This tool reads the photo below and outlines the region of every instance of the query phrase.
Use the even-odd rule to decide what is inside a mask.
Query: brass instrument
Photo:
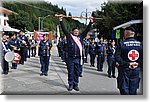
[[[27,47],[26,41],[22,40],[23,39],[18,38],[19,42],[21,42],[22,45],[26,47]]]
[[[14,50],[20,51],[20,47],[18,50],[16,46],[12,45],[10,45],[13,49]]]

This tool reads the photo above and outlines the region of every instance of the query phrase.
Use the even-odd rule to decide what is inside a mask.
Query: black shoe
[[[79,77],[83,77],[81,73],[79,76]]]
[[[104,70],[100,69],[98,70],[102,72]]]
[[[24,62],[20,63],[20,64],[24,65]]]
[[[9,73],[7,72],[5,73],[3,74],[6,75]]]
[[[94,64],[93,67],[95,67]]]
[[[114,78],[116,78],[116,76],[114,75],[111,76]]]
[[[3,72],[0,74],[5,74],[7,72]]]
[[[69,86],[68,91],[72,91],[73,87],[74,86]]]
[[[97,67],[97,71],[100,71],[99,67],[98,69]]]
[[[111,75],[108,75],[109,78],[111,78]]]
[[[15,67],[11,67],[11,69],[15,69]]]
[[[4,72],[1,74],[7,75],[8,73],[9,72]]]
[[[41,73],[40,76],[43,76],[44,74],[45,73]]]
[[[48,76],[48,74],[46,73],[43,75]]]
[[[79,88],[80,87],[76,86],[73,88],[75,91],[79,91]]]

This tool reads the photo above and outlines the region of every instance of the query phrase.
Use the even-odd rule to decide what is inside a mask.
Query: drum
[[[7,52],[4,57],[7,62],[18,63],[20,61],[21,57],[18,53],[11,52]]]
[[[4,57],[7,62],[12,62],[14,60],[15,56],[16,55],[12,52],[7,52]]]
[[[15,57],[13,61],[11,62],[15,63],[18,63],[20,61],[21,57],[18,53],[14,53],[15,55]]]

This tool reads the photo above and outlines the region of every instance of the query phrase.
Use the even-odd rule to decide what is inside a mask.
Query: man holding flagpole
[[[79,35],[79,31],[78,28],[74,28],[72,29],[72,33],[68,32],[65,27],[62,21],[62,18],[64,17],[59,17],[60,23],[62,30],[66,36],[67,37],[68,49],[69,49],[68,52],[67,66],[68,72],[68,82],[69,86],[68,91],[72,91],[72,89],[77,90],[75,91],[79,91],[78,82],[79,84],[79,72],[81,67],[79,66],[83,64],[83,40],[86,36],[87,34],[90,30],[91,26],[93,22],[93,20],[91,17],[90,22],[86,29],[80,34]]]

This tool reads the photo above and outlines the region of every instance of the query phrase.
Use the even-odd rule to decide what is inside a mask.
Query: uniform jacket
[[[68,56],[73,57],[81,57],[79,48],[78,47],[71,37],[71,33],[67,31],[62,21],[60,21],[60,24],[63,31],[67,38],[68,50]],[[83,45],[83,40],[86,36],[90,29],[92,23],[90,22],[86,29],[80,34],[78,36],[80,40],[82,45]]]
[[[133,38],[128,38],[118,44],[115,56],[116,57],[116,61],[118,62],[120,67],[123,68],[127,68],[129,67],[129,63],[132,62],[136,62],[140,65],[138,66],[142,66],[142,57],[140,56],[143,56],[143,48],[141,42],[138,41]],[[133,60],[136,58],[138,58],[137,60]]]
[[[109,45],[107,50],[106,53],[107,51],[107,56],[115,58],[115,56],[114,56],[116,51],[116,47],[114,47],[111,45]]]
[[[11,45],[15,46],[15,48],[16,46],[18,50],[20,47],[20,43],[18,39],[17,38],[15,39],[11,39],[9,43],[9,47],[12,51],[13,49],[13,47]]]
[[[9,43],[7,39],[6,41],[2,41],[1,45],[2,45],[2,56],[4,56],[9,51]],[[2,43],[4,43],[2,44]],[[4,47],[4,46],[6,46]],[[4,44],[4,45],[3,45]],[[6,49],[5,49],[6,48]]]
[[[96,53],[97,55],[102,54],[104,54],[105,48],[104,44],[103,44],[99,42],[97,42],[96,45]]]
[[[18,39],[20,42],[20,47],[26,47],[22,44],[22,40],[24,40],[26,42],[27,46],[30,46],[28,39],[25,35],[20,36],[19,34]]]
[[[39,49],[39,56],[50,56],[50,50],[47,49],[49,46],[51,49],[52,45],[52,44],[50,40],[47,40],[45,43],[44,40],[41,40],[39,46],[40,46]]]
[[[86,40],[83,41],[84,45],[84,49],[88,52],[89,48],[89,42]]]
[[[89,45],[89,54],[96,54],[96,43],[92,44],[91,42]]]

